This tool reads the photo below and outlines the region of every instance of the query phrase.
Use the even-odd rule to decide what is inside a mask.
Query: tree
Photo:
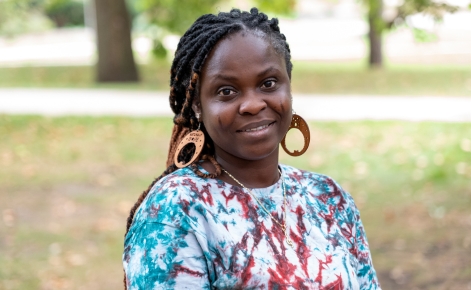
[[[398,23],[404,23],[407,17],[417,13],[421,13],[432,16],[437,21],[441,20],[446,12],[451,13],[458,11],[459,7],[447,4],[448,3],[440,3],[433,0],[404,0],[400,6],[396,7],[394,15],[388,19],[383,18],[383,4],[382,0],[365,0],[365,3],[368,9],[368,17],[369,31],[368,35],[369,43],[369,64],[371,68],[379,68],[383,66],[382,37],[384,32],[394,27]]]
[[[398,23],[403,23],[408,16],[419,13],[430,15],[437,21],[441,19],[446,12],[455,12],[460,8],[448,4],[444,2],[440,3],[435,0],[404,0],[400,6],[396,7],[394,16],[388,19],[383,18],[383,0],[362,0],[367,9],[367,17],[369,28],[368,34],[369,48],[369,63],[371,68],[381,68],[383,63],[382,42],[383,33],[392,28]],[[264,11],[269,11],[275,13],[288,15],[292,14],[297,0],[254,0],[255,4]]]
[[[382,33],[385,27],[382,18],[383,5],[382,0],[368,0],[368,23],[369,29],[368,33],[369,45],[369,61],[370,67],[381,67],[383,62],[382,45]]]
[[[125,0],[95,0],[97,43],[98,52],[97,75],[98,82],[134,82],[139,80],[136,66],[133,55],[131,43],[131,26],[130,17],[126,5]]]

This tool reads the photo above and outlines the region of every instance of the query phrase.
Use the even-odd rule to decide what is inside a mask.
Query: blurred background
[[[294,158],[281,153],[281,162],[332,176],[352,194],[361,212],[376,269],[384,289],[471,289],[471,0],[205,0],[0,0],[0,265],[0,289],[122,289],[121,255],[126,216],[138,196],[164,169],[172,123],[167,101],[170,63],[179,38],[197,17],[205,13],[215,13],[235,7],[247,10],[255,5],[272,17],[277,17],[291,47],[294,66],[292,81],[295,108],[310,121],[311,147],[302,157]],[[302,136],[289,133],[290,146],[300,146]]]

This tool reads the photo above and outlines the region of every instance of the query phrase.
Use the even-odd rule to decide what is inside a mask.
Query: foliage
[[[255,6],[259,8],[261,12],[271,12],[276,14],[283,15],[292,16],[294,13],[295,8],[296,4],[296,0],[255,0],[253,1],[255,5]]]
[[[385,22],[383,18],[377,16],[382,14],[383,6],[383,0],[365,0],[366,5],[368,8],[368,12],[367,18],[371,19],[373,24],[376,29],[376,31],[381,32],[386,29],[387,25]]]
[[[394,26],[406,23],[407,17],[420,13],[420,14],[432,16],[435,21],[440,21],[443,17],[445,13],[452,13],[456,12],[460,9],[459,6],[451,5],[445,2],[440,2],[432,0],[402,0],[400,5],[394,6],[386,6],[387,14],[382,13],[378,14],[374,12],[383,10],[383,0],[363,0],[364,5],[368,8],[368,16],[376,18],[374,22],[378,31],[382,31],[393,28]]]
[[[83,2],[78,0],[0,0],[0,36],[12,37],[19,34],[42,31],[49,29],[54,25],[58,27],[83,25],[84,21]]]
[[[162,42],[158,39],[154,39],[153,42],[152,54],[158,59],[164,59],[167,55],[167,51]]]
[[[145,14],[150,23],[167,30],[172,33],[183,34],[198,17],[204,14],[215,12],[215,6],[219,0],[182,0],[178,1],[168,0],[136,0],[134,5],[136,12]]]
[[[424,15],[431,16],[435,22],[441,21],[446,13],[454,13],[460,10],[458,6],[451,5],[445,2],[438,2],[430,0],[408,0],[398,7],[397,8],[397,15],[387,23],[387,27],[392,27],[396,23],[405,23],[408,16],[420,13]],[[420,42],[428,42],[437,40],[437,36],[435,34],[425,30],[414,27],[411,27],[413,31],[414,39]]]
[[[459,10],[458,6],[451,5],[445,2],[439,2],[431,0],[406,0],[403,4],[397,7],[397,15],[393,19],[389,20],[389,24],[391,25],[399,21],[405,21],[407,16],[412,15],[419,13],[423,13],[425,15],[429,15],[433,17],[437,21],[441,20],[445,13],[453,13]]]
[[[412,28],[412,30],[415,40],[419,42],[432,42],[437,40],[438,39],[437,35],[428,31],[421,29],[416,28]]]
[[[454,13],[460,10],[459,6],[448,4],[446,1],[442,2],[431,0],[404,0],[401,5],[393,8],[393,13],[387,19],[385,18],[379,19],[381,25],[386,29],[390,29],[398,25],[407,23],[407,17],[417,14],[431,16],[433,20],[437,22],[441,21],[446,13]],[[437,39],[436,35],[422,29],[415,27],[410,27],[416,40],[420,42],[424,42],[433,41]]]
[[[419,13],[432,16],[434,20],[438,21],[442,19],[445,13],[452,13],[459,10],[458,6],[451,5],[445,2],[440,2],[433,0],[403,0],[401,4],[396,7],[392,7],[393,13],[386,19],[383,14],[383,0],[361,0],[363,4],[367,9],[367,17],[370,24],[374,27],[373,31],[379,34],[378,37],[381,41],[381,34],[385,31],[390,29],[396,25],[399,24],[405,23],[407,17]],[[275,13],[288,14],[292,14],[293,11],[296,4],[296,0],[285,1],[281,0],[274,1],[266,0],[253,0],[263,11],[267,11]],[[413,28],[415,37],[416,36],[419,41],[429,41],[433,39],[433,35],[431,35],[425,31],[418,31],[418,28]],[[378,46],[379,51],[380,55],[382,52]],[[370,51],[370,55],[375,52]],[[380,65],[382,64],[376,64],[376,66]]]
[[[399,24],[406,23],[407,17],[416,14],[431,15],[436,22],[442,19],[445,13],[452,13],[459,10],[458,6],[451,5],[444,2],[440,2],[433,0],[402,0],[400,5],[393,7],[388,7],[388,13],[384,13],[384,5],[383,0],[362,0],[368,11],[367,13],[370,30],[369,34],[370,50],[370,67],[382,67],[382,60],[381,37],[383,32]],[[412,27],[414,31],[414,36],[419,36],[418,40],[430,40],[434,38],[423,36],[427,36],[427,32],[418,33],[418,28]]]
[[[57,27],[76,26],[84,26],[84,6],[83,1],[71,0],[51,0],[47,2],[44,8],[46,15],[53,20]]]
[[[204,14],[212,13],[216,13],[216,4],[222,0],[181,0],[177,1],[169,0],[136,0],[132,1],[127,1],[130,13],[134,18],[133,25],[134,29],[141,33],[145,34],[152,39],[153,43],[152,54],[158,58],[164,58],[167,54],[166,50],[163,44],[163,38],[169,34],[182,35],[198,17]]]
[[[49,19],[44,14],[42,8],[43,0],[4,0],[0,2],[0,36],[12,37],[19,34],[38,31],[42,31],[51,27],[52,25]]]

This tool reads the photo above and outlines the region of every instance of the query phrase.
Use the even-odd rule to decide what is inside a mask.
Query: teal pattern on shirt
[[[294,243],[294,248],[288,245],[283,231],[244,189],[216,179],[207,179],[199,177],[189,168],[180,169],[164,177],[155,184],[137,211],[132,225],[125,239],[123,261],[128,289],[311,289],[380,289],[359,212],[351,196],[334,181],[326,176],[296,169],[290,166],[280,165],[282,176],[277,183],[266,188],[253,189],[254,193],[275,218],[282,222],[283,212],[282,177],[285,183],[288,206],[287,224],[289,235]]]

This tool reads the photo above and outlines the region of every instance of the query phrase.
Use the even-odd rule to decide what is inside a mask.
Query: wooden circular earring
[[[306,152],[309,146],[310,142],[310,133],[309,128],[306,122],[303,118],[298,115],[294,113],[292,117],[291,123],[289,128],[288,131],[284,137],[281,142],[282,147],[287,154],[291,156],[299,156]],[[295,150],[292,152],[289,151],[286,146],[285,141],[286,136],[290,129],[291,129],[294,128],[300,130],[303,135],[304,139],[304,145],[301,151]]]
[[[174,162],[177,168],[181,168],[185,167],[191,164],[198,158],[202,151],[205,142],[205,138],[204,134],[200,129],[201,123],[199,123],[197,130],[189,133],[182,139],[178,146],[174,155]],[[178,161],[178,157],[181,151],[184,147],[189,144],[195,144],[195,149],[194,153],[192,157],[189,161],[185,163],[182,161]],[[197,119],[199,119],[199,113],[197,113]]]

